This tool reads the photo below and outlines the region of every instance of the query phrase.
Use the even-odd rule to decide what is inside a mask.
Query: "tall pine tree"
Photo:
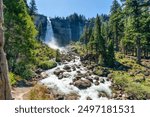
[[[35,16],[37,13],[37,8],[35,0],[31,0],[29,8],[30,10],[30,14],[31,16]]]
[[[101,22],[99,16],[97,15],[94,28],[94,34],[93,32],[94,36],[94,44],[96,56],[98,57],[98,61],[97,62],[101,65],[105,65],[106,63],[106,52],[105,41],[102,35],[101,24]]]
[[[114,40],[116,52],[117,51],[119,50],[119,42],[120,28],[121,18],[122,20],[121,13],[121,7],[117,0],[114,0],[113,2],[113,6],[112,4],[111,8],[110,23],[110,27],[113,35],[112,36],[113,40]]]

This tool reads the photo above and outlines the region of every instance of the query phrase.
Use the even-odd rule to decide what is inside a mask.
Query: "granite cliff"
[[[83,32],[86,20],[84,17],[79,15],[79,16],[76,14],[72,14],[74,15],[71,15],[66,18],[60,18],[58,17],[54,18],[50,18],[51,22],[52,30],[53,28],[54,37],[59,46],[64,46],[68,44],[73,41],[77,41],[79,40],[81,35]],[[45,40],[47,30],[48,30],[47,26],[48,24],[48,20],[46,16],[41,15],[37,15],[35,19],[35,24],[37,28],[40,32],[40,36],[39,34],[40,40]]]

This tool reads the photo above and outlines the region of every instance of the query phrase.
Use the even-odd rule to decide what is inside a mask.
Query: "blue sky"
[[[95,17],[97,13],[98,14],[109,14],[110,10],[110,6],[112,5],[112,1],[114,0],[34,0],[36,1],[37,9],[38,7],[38,12],[41,14],[43,14],[50,17],[60,16],[61,17],[65,17],[69,15],[74,13],[75,12],[79,14],[81,14],[87,17],[88,18]],[[29,1],[31,0],[27,0]]]

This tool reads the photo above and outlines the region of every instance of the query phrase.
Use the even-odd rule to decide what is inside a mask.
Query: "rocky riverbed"
[[[110,87],[111,85],[111,81],[109,78],[100,76],[95,74],[94,71],[88,68],[83,64],[82,63],[80,57],[75,53],[71,51],[64,51],[63,53],[62,62],[57,64],[59,65],[58,66],[54,68],[43,73],[44,75],[45,73],[46,78],[40,81],[40,83],[45,85],[49,88],[56,92],[60,95],[60,94],[64,96],[68,99],[90,100],[92,100],[97,99],[95,100],[102,99],[109,99],[112,95]]]

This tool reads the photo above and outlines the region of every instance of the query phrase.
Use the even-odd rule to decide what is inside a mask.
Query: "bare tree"
[[[3,0],[0,0],[0,100],[11,100],[12,98],[10,85],[8,75],[8,67],[5,53],[4,52],[4,48],[3,50],[4,44],[4,37],[3,22],[4,22],[3,15]]]

